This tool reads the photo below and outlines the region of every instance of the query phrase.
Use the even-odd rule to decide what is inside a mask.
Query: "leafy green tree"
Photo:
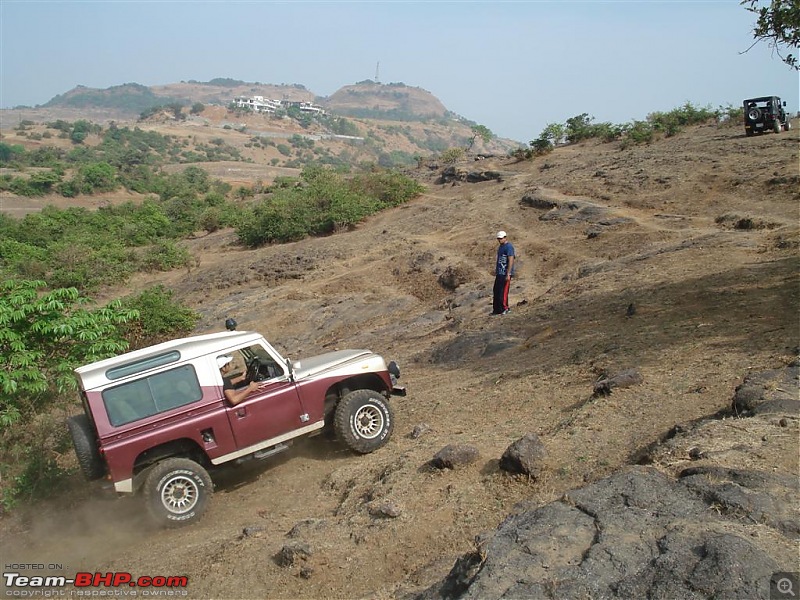
[[[464,156],[465,152],[463,148],[456,147],[452,147],[442,152],[441,157],[442,161],[446,164],[454,164]]]
[[[566,128],[567,140],[570,142],[577,142],[592,137],[592,122],[595,118],[590,116],[586,113],[581,114],[567,119],[566,124]]]
[[[124,324],[120,327],[125,337],[131,344],[132,348],[140,348],[167,340],[171,338],[185,336],[193,330],[200,318],[199,314],[195,311],[182,305],[174,299],[174,292],[160,284],[143,291],[137,295],[122,299],[122,307],[138,313],[139,317]]]
[[[200,102],[195,102],[192,106],[190,110],[191,114],[195,115],[199,114],[203,112],[205,108],[204,104]]]
[[[85,308],[88,299],[80,296],[76,288],[58,288],[45,293],[46,282],[31,280],[7,280],[0,283],[0,399],[0,427],[8,427],[23,417],[29,417],[48,397],[77,389],[73,371],[78,366],[117,354],[127,349],[128,345],[116,327],[139,317],[138,311],[123,308],[118,300],[104,307],[92,310]]]
[[[115,168],[109,164],[104,162],[82,165],[79,171],[86,193],[113,191],[117,186]]]
[[[0,142],[0,164],[12,162],[18,157],[24,155],[25,151],[23,146],[17,144],[11,145],[4,142]]]
[[[70,136],[71,141],[76,144],[82,144],[92,129],[91,123],[85,120],[78,120],[73,124]]]
[[[494,136],[490,129],[482,125],[475,125],[471,127],[472,135],[468,143],[466,150],[468,152],[471,150],[474,144],[478,137],[482,139],[484,143],[488,143]]]
[[[743,0],[739,3],[744,6],[748,11],[758,16],[753,31],[754,42],[751,48],[758,43],[764,41],[770,46],[787,65],[796,70],[800,70],[800,63],[797,56],[790,52],[784,56],[784,52],[793,48],[797,49],[800,45],[800,5],[797,0],[753,0]]]

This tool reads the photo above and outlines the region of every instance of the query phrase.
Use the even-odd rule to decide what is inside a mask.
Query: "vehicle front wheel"
[[[790,122],[787,120],[784,124],[783,126],[785,131],[787,131],[791,130],[791,122]]]
[[[364,454],[372,452],[386,444],[391,436],[394,424],[393,412],[389,403],[381,394],[373,390],[364,389],[351,392],[340,401],[335,411],[334,426],[338,438],[346,444],[353,451]]]
[[[183,458],[171,458],[156,464],[147,476],[143,488],[147,508],[150,515],[158,525],[169,527],[182,526],[197,522],[205,511],[213,491],[213,484],[206,470],[196,462]]]

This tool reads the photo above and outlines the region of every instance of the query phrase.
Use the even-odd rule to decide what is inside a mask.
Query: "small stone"
[[[704,458],[704,453],[699,448],[695,447],[693,447],[688,451],[689,457],[693,460],[698,460]]]

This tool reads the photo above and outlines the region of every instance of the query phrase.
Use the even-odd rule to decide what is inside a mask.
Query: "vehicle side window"
[[[116,427],[135,421],[197,401],[203,396],[193,366],[185,365],[173,369],[105,390],[102,395],[110,423]]]
[[[258,362],[258,370],[257,381],[264,381],[285,375],[283,367],[278,364],[267,352],[261,345],[253,345],[242,350],[245,365],[248,365],[255,358]]]

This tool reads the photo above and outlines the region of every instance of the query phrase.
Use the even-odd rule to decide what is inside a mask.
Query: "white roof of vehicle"
[[[93,389],[111,381],[106,374],[109,369],[140,361],[174,351],[179,351],[181,363],[203,355],[225,351],[231,348],[262,339],[262,335],[256,332],[248,331],[228,331],[182,338],[172,340],[85,365],[75,369],[83,384],[84,389]]]

